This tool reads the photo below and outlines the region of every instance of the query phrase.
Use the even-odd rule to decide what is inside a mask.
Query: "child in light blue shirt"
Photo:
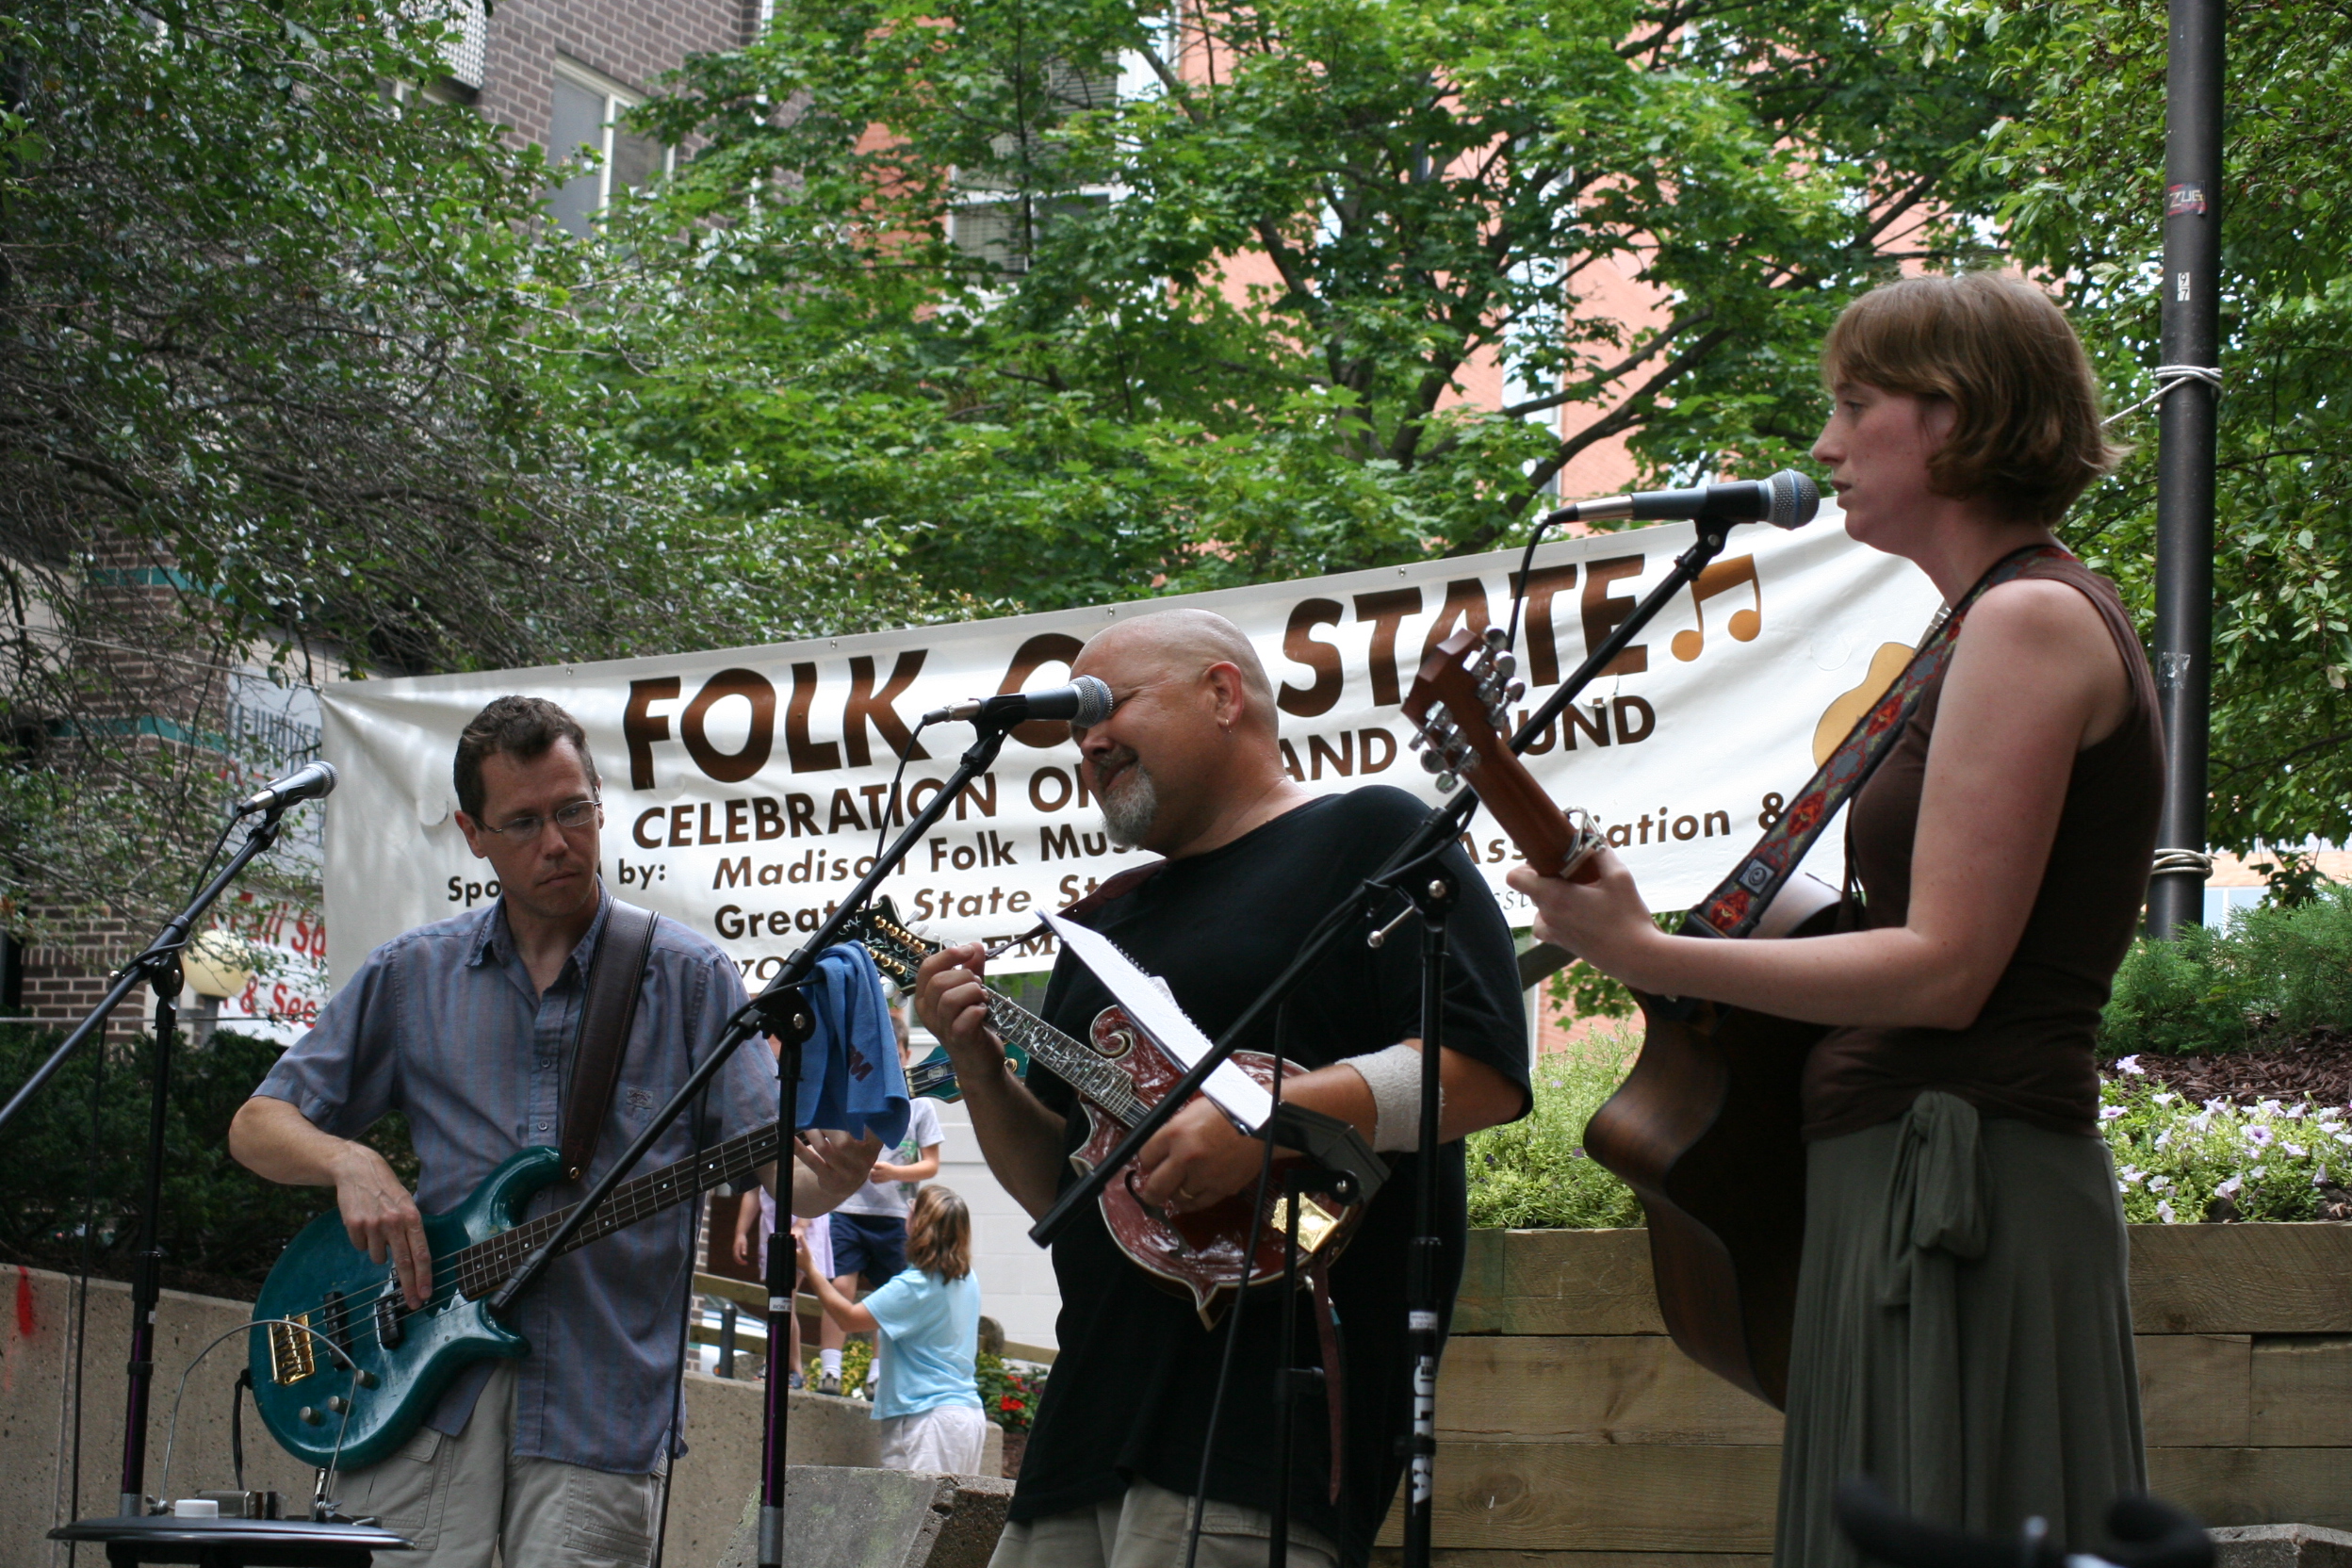
[[[851,1302],[831,1281],[812,1270],[808,1278],[825,1311],[845,1332],[874,1331],[879,1370],[873,1417],[884,1423],[882,1462],[885,1467],[947,1474],[978,1474],[988,1429],[974,1377],[981,1295],[971,1269],[972,1227],[968,1207],[953,1190],[931,1184],[917,1193],[906,1218],[907,1267],[858,1302]]]

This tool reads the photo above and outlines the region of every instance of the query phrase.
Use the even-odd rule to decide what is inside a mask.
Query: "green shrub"
[[[1529,1115],[1519,1121],[1475,1134],[1467,1140],[1469,1223],[1486,1228],[1601,1228],[1642,1225],[1644,1219],[1637,1198],[1620,1180],[1584,1153],[1581,1144],[1585,1123],[1623,1079],[1639,1049],[1639,1035],[1624,1034],[1588,1039],[1579,1053],[1539,1058],[1534,1071],[1534,1103]]]
[[[2290,1038],[2320,1028],[2352,1032],[2352,888],[2333,885],[2305,903],[2238,911],[2222,933],[2190,926],[2170,941],[2137,940],[2122,965],[2101,1023],[2099,1047],[2111,1055],[2234,1051],[2273,1038]]]
[[[82,1226],[90,1224],[90,1266],[100,1276],[127,1279],[135,1245],[149,1115],[154,1042],[142,1037],[136,1043],[78,1051],[7,1131],[0,1161],[0,1259],[57,1268],[74,1268],[82,1256]],[[326,1188],[280,1186],[237,1166],[225,1148],[229,1121],[281,1054],[273,1042],[219,1030],[202,1051],[189,1048],[185,1033],[174,1057],[159,1225],[166,1284],[250,1300],[286,1241],[335,1201]],[[0,1085],[10,1090],[28,1077],[63,1037],[61,1031],[0,1027]],[[412,1186],[416,1171],[404,1126],[392,1116],[368,1137]]]

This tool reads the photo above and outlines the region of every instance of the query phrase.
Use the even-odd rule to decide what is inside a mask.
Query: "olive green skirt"
[[[1945,1091],[1927,1091],[1900,1120],[1811,1145],[1808,1156],[1806,1233],[1796,1312],[1775,1558],[1776,1568],[1842,1568],[1861,1560],[1834,1521],[1831,1494],[1841,1478],[1867,1473],[1912,1513],[2012,1538],[2026,1517],[2040,1515],[2069,1551],[2096,1550],[2114,1497],[2147,1488],[2128,1292],[2128,1241],[2112,1167],[2101,1140],[1979,1115]]]

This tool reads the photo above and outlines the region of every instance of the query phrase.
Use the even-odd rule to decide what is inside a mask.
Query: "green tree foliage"
[[[1950,259],[1969,248],[1955,165],[2006,105],[1969,55],[1957,66],[1893,27],[1883,6],[1792,0],[1740,6],[1626,0],[1293,0],[1168,9],[1119,0],[786,0],[754,47],[692,62],[674,96],[641,111],[641,124],[702,150],[645,211],[615,222],[643,282],[610,325],[623,347],[598,371],[629,390],[644,449],[681,462],[741,465],[768,498],[893,533],[928,581],[1033,608],[1357,566],[1503,542],[1553,474],[1593,444],[1625,435],[1654,472],[1781,461],[1815,426],[1814,347],[1838,304],[1899,258]],[[1662,318],[1635,325],[1588,302],[1613,270],[1660,294]],[[1499,363],[1518,389],[1500,411],[1461,400],[1467,377]],[[1538,421],[1566,404],[1587,417],[1566,441]]]
[[[408,8],[307,0],[164,0],[147,7],[26,0],[0,17],[0,695],[14,750],[0,773],[0,846],[16,903],[151,912],[172,904],[209,832],[229,762],[219,735],[225,671],[275,659],[286,678],[312,678],[311,656],[395,671],[510,665],[751,640],[892,619],[867,586],[890,583],[885,542],[786,513],[753,515],[715,504],[727,476],[656,463],[609,435],[615,394],[572,370],[580,329],[569,306],[604,257],[539,223],[545,167],[466,107],[395,95],[392,84],[437,79],[443,27]]]
[[[2352,167],[2343,155],[2352,122],[2352,8],[2335,0],[2238,1],[2227,7],[2225,178],[2216,192],[2223,226],[2223,351],[2217,521],[2212,840],[2234,850],[2352,835]],[[2034,109],[1990,137],[1981,168],[2012,186],[2004,215],[2019,259],[2062,276],[2116,407],[2149,392],[2158,349],[2166,17],[2160,0],[2116,0],[2054,8],[1998,2],[1970,24],[1999,21],[2000,71]],[[2078,509],[2069,538],[2145,608],[2152,605],[2157,450],[2152,411],[2121,427],[2140,450]]]

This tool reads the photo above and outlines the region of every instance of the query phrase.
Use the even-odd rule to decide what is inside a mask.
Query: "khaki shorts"
[[[1183,1568],[1191,1498],[1138,1478],[1118,1499],[1005,1527],[988,1568]],[[1204,1504],[1198,1568],[1263,1568],[1270,1536],[1271,1516],[1262,1510],[1212,1500]],[[1319,1533],[1295,1524],[1290,1527],[1288,1561],[1297,1568],[1338,1568],[1337,1549]]]
[[[489,1568],[495,1547],[505,1568],[644,1568],[651,1562],[662,1499],[663,1477],[615,1475],[540,1458],[519,1458],[511,1453],[515,1370],[513,1362],[501,1362],[490,1377],[463,1432],[453,1437],[422,1428],[394,1457],[337,1480],[337,1501],[348,1516],[369,1517],[410,1540],[416,1550],[389,1559],[402,1568]]]

